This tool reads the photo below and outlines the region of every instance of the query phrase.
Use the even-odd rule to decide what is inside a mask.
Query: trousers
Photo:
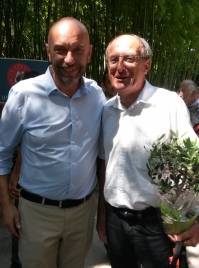
[[[138,263],[141,263],[143,268],[167,268],[169,265],[169,258],[172,254],[173,244],[165,233],[159,221],[156,209],[151,207],[148,209],[141,211],[137,211],[114,208],[107,203],[106,206],[106,233],[108,244],[108,252],[112,268],[138,268],[140,267]]]
[[[37,267],[42,268],[83,268],[85,257],[86,257],[92,242],[94,222],[94,217],[96,209],[95,201],[93,195],[92,195],[89,200],[78,206],[67,208],[61,208],[54,206],[44,205],[32,202],[20,197],[19,202],[19,210],[21,219],[22,227],[20,231],[19,248],[19,258],[23,268],[33,268]]]

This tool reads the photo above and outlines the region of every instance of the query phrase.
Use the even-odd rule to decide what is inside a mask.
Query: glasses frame
[[[118,56],[119,55],[114,55],[108,58],[107,59],[107,64],[110,66],[115,66],[119,63],[119,59],[122,58],[123,62],[123,63],[132,64],[133,64],[137,62],[141,59],[145,59],[145,60],[149,59],[149,56],[140,56],[132,54],[124,54],[126,55],[122,55]],[[112,61],[111,63],[111,59],[112,58],[114,58]],[[115,60],[114,62],[114,59],[115,59]]]

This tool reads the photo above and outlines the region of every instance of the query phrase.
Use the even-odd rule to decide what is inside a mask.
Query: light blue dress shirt
[[[95,81],[82,77],[81,81],[81,85],[74,95],[70,98],[59,90],[56,86],[50,72],[50,66],[45,74],[34,78],[22,81],[15,85],[10,91],[9,97],[3,111],[0,123],[0,174],[9,174],[12,166],[12,156],[15,146],[20,145],[22,153],[22,163],[19,184],[26,190],[44,197],[57,200],[70,199],[79,199],[84,197],[93,190],[97,182],[96,175],[96,159],[98,151],[98,140],[100,129],[102,108],[106,100],[102,90]]]

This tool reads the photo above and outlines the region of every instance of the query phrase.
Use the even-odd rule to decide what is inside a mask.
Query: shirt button
[[[74,141],[71,141],[71,144],[74,144]]]

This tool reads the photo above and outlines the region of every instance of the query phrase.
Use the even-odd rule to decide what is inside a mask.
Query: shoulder
[[[32,96],[39,96],[45,92],[45,85],[43,81],[43,75],[40,75],[40,76],[21,81],[16,84],[10,89],[9,94],[8,101],[9,99],[12,100],[14,102],[19,102],[20,105],[24,105],[24,104],[27,100],[29,98]]]
[[[83,77],[83,81],[85,89],[88,90],[89,95],[93,96],[94,98],[100,100],[98,101],[102,101],[103,105],[106,101],[106,98],[102,89],[97,83],[95,80],[91,79],[90,79]],[[97,95],[97,98],[96,97]]]
[[[147,80],[145,85],[144,90],[149,93],[149,97],[151,100],[152,101],[163,103],[166,102],[177,102],[185,104],[184,103],[182,99],[181,99],[175,91],[171,91],[171,90],[155,86],[151,85]]]
[[[188,109],[186,105],[182,99],[175,91],[170,91],[170,90],[159,87],[156,87],[152,86],[154,93],[151,98],[151,102],[154,107],[158,108],[160,112],[163,112],[163,114],[167,114],[170,115],[170,118],[175,121],[175,118],[178,118],[179,123],[182,119],[182,117],[187,119],[185,120],[188,121],[189,121],[189,114]]]
[[[36,76],[38,77],[31,78],[24,80],[21,81],[16,84],[11,88],[10,93],[12,92],[16,92],[17,94],[17,92],[22,93],[28,91],[29,91],[30,88],[34,87],[34,88],[38,86],[39,85],[41,85],[42,80],[43,82],[44,75],[39,75],[41,76]]]
[[[164,95],[170,97],[174,95],[179,97],[175,91],[172,91],[168,89],[156,86],[151,85],[147,80],[146,83],[145,88],[146,90],[150,89],[152,90],[156,93],[160,95]]]
[[[88,90],[97,91],[101,92],[102,90],[100,86],[99,86],[95,80],[86,78],[87,77],[83,77],[84,85]]]

